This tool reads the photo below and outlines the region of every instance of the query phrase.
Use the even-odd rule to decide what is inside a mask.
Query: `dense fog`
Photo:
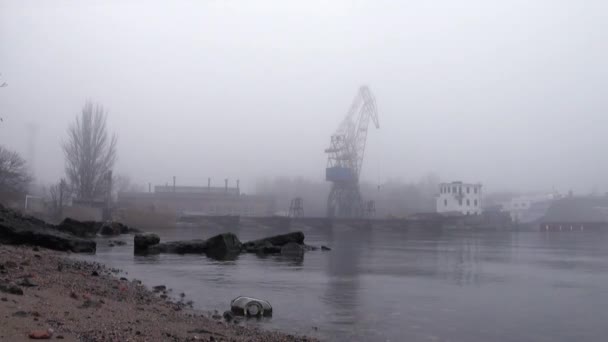
[[[608,164],[601,151],[608,141],[607,128],[608,31],[605,20],[608,6],[605,1],[341,1],[174,1],[91,2],[69,1],[4,1],[0,1],[0,81],[9,85],[0,89],[0,144],[21,153],[33,167],[37,183],[55,183],[64,173],[64,158],[61,147],[69,125],[89,99],[108,109],[108,129],[118,136],[116,172],[147,189],[147,184],[166,184],[176,175],[179,185],[206,185],[208,176],[220,187],[226,177],[232,183],[239,179],[245,192],[254,192],[263,183],[279,178],[298,179],[323,184],[328,140],[343,119],[360,84],[368,85],[376,97],[381,129],[370,129],[361,179],[373,188],[393,182],[418,183],[432,172],[445,181],[482,182],[487,191],[547,191],[606,192]]]

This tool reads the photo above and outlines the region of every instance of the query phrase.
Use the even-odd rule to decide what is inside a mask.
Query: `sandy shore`
[[[34,247],[0,245],[0,341],[29,341],[31,332],[41,335],[50,334],[52,340],[75,341],[287,341],[314,341],[314,339],[245,327],[225,320],[217,316],[213,318],[189,308],[187,304],[171,302],[160,293],[154,293],[139,282],[120,278],[102,265],[69,259],[65,253]]]

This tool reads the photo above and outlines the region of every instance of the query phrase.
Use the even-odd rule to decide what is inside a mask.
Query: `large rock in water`
[[[149,246],[146,251],[148,253],[165,253],[188,254],[205,254],[211,258],[220,259],[230,258],[237,255],[241,250],[241,243],[234,233],[225,233],[223,234],[217,235],[207,240],[203,240],[199,239],[182,241],[173,241],[161,243]]]
[[[68,217],[63,220],[60,224],[55,226],[55,229],[64,232],[80,237],[88,238],[95,237],[101,226],[101,223],[92,221],[79,221]]]
[[[251,245],[246,246],[243,247],[243,251],[251,253],[266,254],[279,254],[281,251],[281,247],[272,245],[270,242],[266,241],[261,244]]]
[[[22,215],[11,210],[0,207],[0,242],[15,245],[20,245],[24,244],[43,247],[55,250],[64,251],[70,251],[78,253],[93,253],[97,250],[95,241],[84,239],[56,230],[55,227],[33,217]]]
[[[103,224],[100,230],[100,234],[106,236],[114,236],[119,235],[124,233],[128,233],[128,227],[118,222],[109,222],[111,223],[107,223]]]
[[[243,244],[243,249],[247,252],[253,252],[268,253],[263,250],[275,252],[280,252],[280,247],[281,247],[289,243],[294,243],[302,245],[305,239],[304,234],[300,231],[289,233],[252,241]]]
[[[134,249],[135,253],[148,251],[149,247],[159,244],[161,238],[157,234],[149,233],[141,233],[134,236]]]
[[[242,245],[238,238],[235,234],[231,233],[225,233],[209,238],[206,242],[206,250],[205,252],[209,257],[221,259],[237,254],[241,251]]]
[[[295,243],[294,242],[290,242],[281,247],[280,253],[283,256],[294,258],[302,258],[304,254],[305,250],[304,245]]]
[[[205,240],[195,239],[196,240],[180,241],[172,241],[158,244],[150,246],[147,250],[148,253],[164,253],[187,254],[200,254],[205,253],[207,246]]]

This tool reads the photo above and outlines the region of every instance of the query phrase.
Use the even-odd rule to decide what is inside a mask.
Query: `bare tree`
[[[0,147],[0,191],[15,192],[25,192],[30,182],[32,181],[32,177],[29,173],[26,162],[17,152],[11,151],[1,146]]]
[[[116,149],[117,139],[115,135],[109,136],[106,126],[107,115],[103,106],[87,101],[82,110],[81,115],[76,117],[75,122],[68,127],[68,140],[62,144],[66,160],[66,174],[71,187],[78,199],[86,200],[101,199],[107,195],[107,176],[113,167],[117,157]]]

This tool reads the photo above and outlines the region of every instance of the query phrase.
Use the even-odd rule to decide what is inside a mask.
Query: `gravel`
[[[14,341],[27,340],[32,333],[51,332],[54,339],[60,338],[66,341],[266,341],[316,341],[310,337],[288,335],[280,332],[263,330],[227,322],[220,316],[220,320],[214,320],[205,313],[193,310],[182,299],[178,302],[160,298],[161,293],[155,293],[136,280],[124,281],[115,276],[115,271],[100,264],[70,259],[68,253],[24,246],[14,246],[0,245],[0,289],[2,296],[0,303],[0,341]],[[31,286],[17,286],[20,281]]]

